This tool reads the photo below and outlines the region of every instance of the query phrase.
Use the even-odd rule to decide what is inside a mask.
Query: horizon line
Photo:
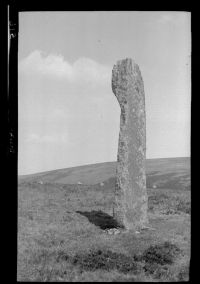
[[[115,163],[118,161],[108,161],[104,162],[100,162],[88,164],[83,164],[75,166],[70,166],[68,167],[46,170],[39,172],[35,172],[27,174],[17,174],[18,177],[26,176],[31,175],[43,174],[44,173],[50,172],[67,169],[82,167],[92,165],[108,163]],[[177,157],[166,157],[160,158],[162,157],[152,158],[146,158],[146,160],[152,160],[165,159],[169,159],[186,158],[192,158],[189,156],[179,156]]]

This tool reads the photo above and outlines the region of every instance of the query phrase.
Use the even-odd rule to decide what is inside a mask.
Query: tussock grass
[[[180,214],[184,213],[189,214],[191,213],[191,207],[190,192],[186,191],[174,192],[166,191],[164,192],[159,190],[152,191],[154,190],[149,191],[148,203],[148,207],[150,211],[155,212],[157,211],[163,214],[169,215],[170,214]]]

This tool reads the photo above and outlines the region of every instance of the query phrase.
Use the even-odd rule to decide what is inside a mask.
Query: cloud
[[[39,135],[35,133],[32,133],[28,135],[26,139],[26,142],[37,143],[66,143],[67,141],[67,137],[66,133],[59,134],[43,135]]]
[[[53,110],[52,115],[55,117],[62,117],[60,118],[65,117],[65,115],[64,110],[60,109],[61,108],[57,108]]]
[[[33,102],[32,103],[28,105],[24,104],[24,107],[21,107],[20,110],[19,114],[19,118],[20,124],[23,120],[24,121],[31,123],[37,123],[39,122],[43,124],[50,125],[51,128],[53,123],[58,125],[64,122],[66,123],[67,119],[69,119],[70,115],[70,111],[65,108],[57,107],[53,108],[51,104],[49,107],[49,102],[47,98],[46,101],[42,100],[44,101],[38,104],[40,105],[37,104]],[[39,99],[37,102],[38,103]]]
[[[162,24],[168,23],[172,21],[172,15],[166,14],[162,15],[161,15],[159,19],[158,18],[159,23],[164,23]]]
[[[83,82],[92,82],[101,84],[107,81],[110,81],[111,75],[111,68],[103,65],[93,60],[88,58],[82,57],[77,60],[72,64],[66,61],[62,55],[57,55],[53,54],[45,55],[42,51],[36,50],[29,55],[25,58],[19,62],[19,71],[28,74],[33,73],[41,75],[50,76],[54,78],[58,78],[67,80],[72,83]]]
[[[169,24],[185,26],[185,25],[190,18],[190,13],[188,12],[177,12],[173,11],[173,12],[164,13],[159,16],[161,17],[158,17],[158,23],[161,24]]]
[[[67,112],[60,108],[53,108],[55,109],[49,108],[48,110],[44,110],[44,108],[42,108],[42,114],[41,112],[40,117],[43,121],[45,118],[45,120],[50,122],[55,121],[65,120],[68,117]]]

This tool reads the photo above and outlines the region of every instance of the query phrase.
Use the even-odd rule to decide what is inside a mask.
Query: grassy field
[[[109,229],[116,227],[112,214],[114,193],[116,162],[104,163],[59,170],[19,177],[18,186],[18,281],[29,281],[100,282],[122,282],[149,281],[154,282],[187,281],[189,276],[190,246],[190,158],[172,158],[170,159],[161,159],[147,160],[147,182],[149,202],[149,224],[150,228],[139,232],[129,231],[122,231],[118,234],[109,234]]]

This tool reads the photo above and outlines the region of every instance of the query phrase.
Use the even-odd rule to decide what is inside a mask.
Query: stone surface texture
[[[118,146],[117,167],[117,173],[115,191],[115,201],[113,213],[115,218],[119,224],[127,229],[139,229],[148,224],[147,210],[148,202],[146,187],[145,160],[146,160],[146,126],[145,99],[144,86],[140,70],[137,64],[131,59],[127,58],[119,61],[114,66],[112,72],[112,89],[119,103],[121,109],[120,124],[120,129]]]

